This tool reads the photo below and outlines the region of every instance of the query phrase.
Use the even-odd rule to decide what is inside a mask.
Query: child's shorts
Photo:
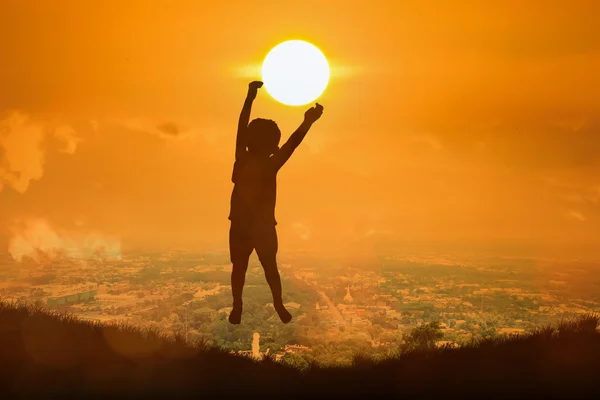
[[[247,262],[254,249],[261,261],[275,256],[278,250],[278,239],[275,225],[259,226],[232,222],[231,225],[229,235],[230,259],[232,263],[243,262]]]

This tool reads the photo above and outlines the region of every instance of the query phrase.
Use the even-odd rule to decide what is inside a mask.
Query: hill
[[[447,347],[430,350],[418,350],[377,361],[357,356],[352,367],[312,365],[308,370],[301,371],[268,359],[257,361],[234,355],[200,341],[188,345],[182,337],[167,338],[152,330],[142,330],[125,325],[106,325],[80,320],[73,316],[53,313],[36,307],[0,302],[0,388],[3,398],[57,396],[61,398],[156,398],[219,398],[236,396],[270,398],[302,398],[315,395],[349,398],[414,396],[438,398],[475,396],[479,398],[503,397],[509,393],[523,398],[554,397],[573,398],[578,395],[600,393],[600,334],[597,329],[599,319],[597,315],[587,315],[575,320],[563,321],[552,327],[544,327],[533,333],[487,340],[456,349]]]

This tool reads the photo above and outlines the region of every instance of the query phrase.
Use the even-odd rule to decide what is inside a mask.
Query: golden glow
[[[2,2],[0,25],[0,253],[9,251],[18,257],[65,247],[67,254],[87,253],[99,246],[126,254],[134,247],[228,248],[228,216],[237,121],[249,82],[260,78],[265,56],[275,45],[289,39],[302,39],[323,49],[330,67],[330,82],[318,100],[326,111],[278,176],[276,215],[282,252],[307,249],[349,255],[363,248],[380,250],[382,242],[422,243],[424,249],[438,251],[442,243],[477,244],[487,251],[494,244],[514,243],[563,257],[597,256],[600,233],[600,73],[600,2],[485,1],[456,6],[456,1],[421,2],[348,0],[344,2],[305,0],[299,8],[287,2],[270,2],[266,8],[241,0],[231,2],[107,0],[101,2],[23,0]],[[252,116],[276,120],[284,142],[298,126],[308,105],[296,109],[271,100],[268,78],[252,108]]]
[[[325,56],[317,47],[307,42],[299,40],[291,40],[279,44],[271,50],[265,59],[262,68],[263,81],[269,94],[279,102],[293,106],[300,106],[313,102],[323,93],[327,86],[330,74],[329,65]]]

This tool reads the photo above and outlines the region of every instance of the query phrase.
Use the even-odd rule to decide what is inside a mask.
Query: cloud
[[[111,122],[117,125],[119,125],[131,130],[150,133],[165,139],[170,139],[181,138],[185,136],[190,136],[195,134],[192,129],[183,128],[181,125],[171,121],[163,122],[155,122],[154,120],[147,118],[124,118],[122,119],[112,119]]]
[[[32,181],[41,179],[44,172],[45,150],[43,146],[44,142],[49,136],[53,136],[65,145],[62,151],[72,155],[76,150],[77,144],[80,140],[71,126],[64,124],[57,124],[36,120],[21,111],[9,111],[4,119],[0,120],[0,191],[6,184],[20,193],[24,193]]]
[[[76,136],[76,132],[71,126],[67,125],[61,125],[53,128],[53,133],[56,138],[64,142],[65,146],[62,151],[69,154],[74,154],[76,150],[77,146],[81,139]]]
[[[179,135],[181,132],[181,128],[176,124],[172,122],[165,122],[167,123],[158,124],[157,129],[161,132],[168,135],[175,136]]]
[[[44,135],[43,127],[37,124],[30,123],[25,115],[15,112],[11,112],[7,117],[0,122],[0,149],[2,150],[0,162],[0,181],[3,181],[22,194],[26,190],[31,180],[38,179],[43,175],[43,154],[41,146]]]
[[[0,148],[2,151],[0,162],[0,181],[21,193],[24,193],[32,180],[36,180],[42,178],[43,172],[44,154],[42,150],[42,142],[44,138],[44,129],[42,125],[31,121],[26,115],[18,112],[10,112],[0,123]]]
[[[569,218],[583,222],[587,220],[586,219],[584,215],[579,211],[575,210],[571,210],[567,212],[567,217],[569,217]]]
[[[57,232],[44,219],[32,219],[22,223],[14,224],[12,230],[12,236],[9,240],[9,252],[14,259],[20,262],[27,258],[39,263],[44,261],[62,257],[77,259],[84,259],[98,255],[102,255],[112,258],[121,258],[121,244],[119,239],[106,237],[101,234],[93,232],[78,233],[74,232]]]

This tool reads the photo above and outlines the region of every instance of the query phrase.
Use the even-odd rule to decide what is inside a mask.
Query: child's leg
[[[272,293],[274,306],[279,315],[281,320],[285,323],[289,322],[292,317],[283,305],[282,294],[282,288],[280,276],[277,266],[276,256],[278,248],[278,243],[276,230],[274,226],[272,228],[257,230],[255,239],[256,247],[256,252],[264,270],[266,279]]]
[[[239,260],[232,263],[231,285],[232,289],[233,301],[233,306],[237,308],[243,306],[242,295],[243,291],[243,287],[245,283],[245,276],[247,271],[248,265],[248,260],[242,261]]]
[[[242,300],[242,295],[245,278],[248,266],[249,257],[253,250],[253,247],[250,235],[242,229],[231,224],[229,241],[230,247],[230,259],[232,263],[231,283],[233,299],[233,309],[229,319],[231,323],[239,324],[241,320]]]
[[[275,305],[282,304],[282,292],[280,276],[277,267],[276,254],[277,256],[278,244],[277,237],[275,229],[269,227],[256,231],[256,252],[264,270],[266,279],[273,295],[273,300]]]

